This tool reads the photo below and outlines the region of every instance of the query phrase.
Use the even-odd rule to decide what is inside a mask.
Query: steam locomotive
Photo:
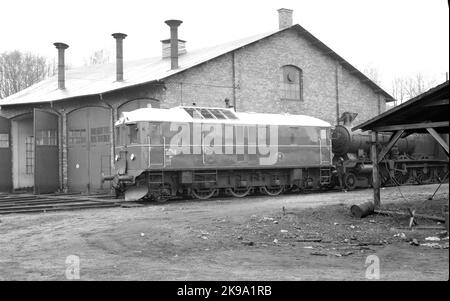
[[[330,189],[338,185],[351,189],[370,186],[372,167],[368,156],[370,137],[359,132],[351,132],[350,125],[356,114],[344,113],[342,119],[345,124],[336,126],[333,131],[329,123],[310,116],[283,114],[239,113],[229,108],[212,108],[187,106],[167,109],[146,108],[124,113],[115,125],[115,175],[104,176],[103,180],[111,181],[117,195],[124,193],[127,201],[150,199],[162,202],[178,196],[191,196],[197,199],[208,199],[222,193],[236,197],[244,197],[255,192],[275,196],[287,191],[298,191],[320,189]],[[398,182],[405,183],[413,178],[423,183],[439,180],[448,169],[448,160],[440,159],[429,152],[424,152],[419,158],[414,155],[417,137],[404,137],[384,162],[385,166],[381,172],[384,184]],[[386,143],[389,135],[381,135],[379,142]]]
[[[448,158],[441,147],[430,135],[422,134],[412,134],[401,137],[395,145],[380,164],[380,173],[381,185],[386,186],[412,184],[423,184],[438,183],[446,180],[448,173]],[[372,163],[370,159],[370,151],[371,139],[370,135],[359,130],[351,132],[352,122],[356,117],[356,113],[345,112],[339,120],[344,124],[335,126],[332,135],[333,164],[340,169],[342,180],[342,186],[349,191],[359,187],[370,187],[372,180]],[[389,142],[391,134],[381,132],[378,136],[378,143],[377,147],[379,152],[381,147]],[[448,134],[444,139],[448,140]]]

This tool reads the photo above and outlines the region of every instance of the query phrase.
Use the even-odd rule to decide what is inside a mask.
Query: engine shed
[[[123,45],[127,35],[122,33],[114,33],[116,60],[111,63],[68,69],[65,63],[65,55],[71,55],[69,45],[60,42],[54,43],[58,56],[58,74],[46,79],[0,101],[0,191],[31,191],[38,193],[65,191],[88,193],[110,191],[110,185],[101,181],[102,175],[111,174],[115,155],[114,124],[123,113],[142,108],[170,108],[195,104],[205,107],[232,107],[239,112],[278,113],[302,114],[322,119],[331,124],[336,124],[341,111],[359,112],[360,122],[384,111],[387,102],[393,101],[392,96],[298,24],[292,22],[293,10],[279,9],[279,28],[273,31],[207,48],[190,51],[186,51],[186,41],[179,39],[177,28],[183,23],[177,19],[164,22],[170,27],[170,39],[162,40],[162,55],[133,61],[124,61]]]
[[[449,82],[447,81],[410,100],[353,128],[353,130],[371,131],[371,153],[373,165],[373,180],[374,202],[375,206],[379,207],[381,203],[380,194],[380,185],[379,168],[378,164],[397,142],[400,138],[415,133],[428,133],[435,139],[445,152],[448,159],[449,148]],[[378,132],[390,132],[391,136],[387,145],[377,152]],[[448,177],[448,163],[445,177]]]

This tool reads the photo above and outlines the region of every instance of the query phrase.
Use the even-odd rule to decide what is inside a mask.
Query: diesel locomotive
[[[188,195],[198,199],[208,199],[220,193],[224,193],[237,197],[244,197],[255,191],[274,196],[286,190],[315,189],[332,185],[332,168],[331,124],[310,116],[272,114],[238,113],[228,108],[205,108],[193,106],[166,109],[146,108],[124,113],[115,125],[115,175],[103,178],[112,181],[114,188],[118,194],[124,192],[126,200],[137,200],[143,198],[164,201],[173,197]]]
[[[126,200],[150,199],[162,202],[178,196],[191,196],[197,199],[208,199],[221,193],[237,197],[244,197],[254,192],[259,192],[273,196],[289,191],[328,189],[338,186],[347,190],[371,186],[372,166],[370,159],[370,136],[359,131],[351,132],[351,124],[357,114],[348,112],[342,114],[341,123],[333,128],[329,123],[310,116],[283,114],[239,113],[229,108],[211,108],[192,106],[182,106],[168,109],[145,108],[123,113],[115,125],[115,142],[114,175],[104,176],[104,180],[109,180],[118,195],[124,193]],[[400,185],[413,182],[421,184],[443,181],[448,172],[448,159],[434,140],[426,135],[410,135],[401,138],[381,163],[380,170],[383,185]],[[390,134],[380,134],[378,141],[380,147],[389,142]]]

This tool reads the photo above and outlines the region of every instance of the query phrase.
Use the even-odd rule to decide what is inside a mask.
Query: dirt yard
[[[418,220],[420,226],[432,226],[437,229],[411,231],[402,227],[408,226],[409,218],[375,215],[362,219],[352,218],[349,211],[350,205],[372,199],[372,189],[350,192],[330,192],[318,194],[288,195],[277,197],[252,197],[244,199],[220,198],[208,201],[181,201],[130,208],[95,209],[70,212],[0,216],[0,280],[66,280],[66,258],[70,255],[80,256],[80,280],[365,280],[368,255],[376,255],[379,260],[380,280],[449,280],[448,236],[436,227],[444,226],[428,220]],[[442,215],[441,206],[448,203],[448,183],[441,188],[434,201],[426,201],[437,185],[402,187],[401,191],[408,201],[404,200],[397,188],[382,189],[382,202],[386,208],[404,208],[408,205],[417,209],[417,213]],[[439,241],[426,241],[425,237],[438,237]],[[414,238],[420,246],[410,244]]]

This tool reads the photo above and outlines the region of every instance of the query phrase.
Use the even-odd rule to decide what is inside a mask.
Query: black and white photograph
[[[449,3],[442,0],[226,0],[129,0],[0,0],[0,282],[29,281],[149,281],[168,285],[163,295],[176,297],[281,296],[281,286],[307,281],[449,281]]]

